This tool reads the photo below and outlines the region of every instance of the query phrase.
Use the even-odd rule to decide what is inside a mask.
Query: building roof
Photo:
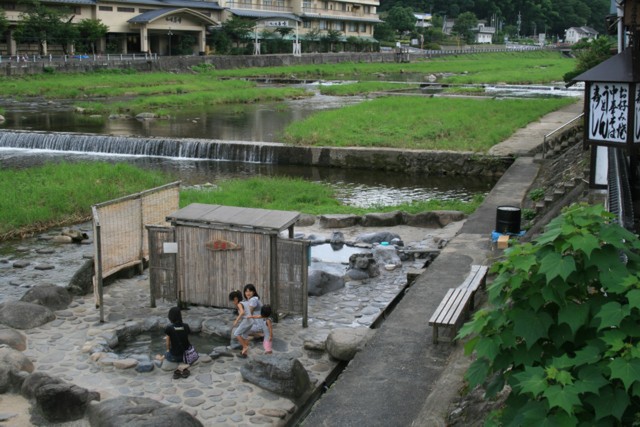
[[[292,226],[300,216],[300,212],[261,209],[193,203],[173,213],[166,217],[167,221],[173,224],[190,225],[201,227],[206,226],[212,228],[251,232],[266,232],[270,234],[276,234]]]
[[[159,6],[167,8],[190,8],[197,9],[220,10],[225,9],[216,2],[210,1],[188,0],[109,0],[108,3],[122,3],[134,5],[138,5]],[[95,3],[101,3],[101,0],[96,0]]]
[[[300,16],[313,18],[318,19],[322,19],[330,21],[345,21],[362,22],[379,23],[384,22],[378,18],[365,18],[359,17],[337,16],[329,16],[324,14],[304,13]]]
[[[302,20],[296,15],[292,13],[283,12],[263,11],[258,10],[236,9],[229,9],[230,12],[235,15],[241,17],[261,19],[277,18],[282,19],[291,19],[295,21],[301,22]]]
[[[43,3],[54,3],[59,4],[57,3],[68,4],[73,4],[90,5],[94,5],[96,4],[96,0],[43,0]]]
[[[191,9],[187,8],[164,8],[145,12],[130,19],[126,22],[133,23],[147,23],[151,22],[160,17],[171,14],[177,12],[185,12],[193,16],[198,16],[207,21],[213,24],[215,22],[210,18]]]
[[[598,35],[597,31],[589,27],[585,26],[580,26],[582,27],[570,27],[567,31],[574,29],[573,30],[579,33],[591,35]]]

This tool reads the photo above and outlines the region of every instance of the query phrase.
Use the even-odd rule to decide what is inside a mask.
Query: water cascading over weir
[[[147,138],[59,133],[24,132],[14,131],[2,131],[0,135],[0,147],[26,149],[109,154],[193,159],[201,159],[269,164],[277,163],[281,154],[275,151],[274,147],[286,148],[283,144],[263,142],[234,142],[214,140],[190,139]]]
[[[113,136],[67,133],[16,131],[0,131],[0,148],[9,148],[68,152],[142,156],[268,164],[330,167],[352,169],[363,169],[426,175],[501,176],[513,161],[510,157],[498,158],[471,152],[432,151],[373,147],[315,147],[297,146],[271,142],[221,141],[223,140]]]

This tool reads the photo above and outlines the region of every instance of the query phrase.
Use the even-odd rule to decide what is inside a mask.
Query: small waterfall
[[[78,152],[128,155],[196,159],[201,159],[255,163],[273,164],[278,162],[278,147],[282,148],[283,144],[263,142],[233,142],[217,140],[189,139],[146,138],[75,134],[71,133],[51,133],[8,131],[0,131],[0,148],[10,148]]]

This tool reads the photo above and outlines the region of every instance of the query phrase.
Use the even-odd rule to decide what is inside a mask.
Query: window
[[[0,6],[0,7],[6,10],[16,10],[16,4],[14,3],[6,3],[1,5]]]
[[[328,29],[327,28],[327,22],[323,20],[319,21],[319,29],[324,30]]]
[[[371,12],[371,6],[365,5],[363,8],[363,12],[366,14],[370,14]]]
[[[118,7],[117,10],[118,12],[133,13],[135,12],[135,8],[131,7]]]
[[[345,27],[345,26],[344,22],[340,21],[336,22],[333,25],[334,30],[340,31],[344,31]]]
[[[323,6],[324,10],[329,10],[329,3],[325,1],[324,3],[323,1]]]
[[[312,2],[307,0],[303,1],[303,8],[306,9],[311,9],[312,7]]]
[[[360,25],[360,29],[359,32],[364,33],[366,33],[366,24],[361,23]]]
[[[111,6],[99,6],[99,10],[102,11],[113,11],[113,7]]]
[[[311,28],[311,22],[309,21],[304,21],[303,24],[303,28]]]
[[[150,9],[140,8],[138,10],[139,13],[144,13],[152,11],[154,9]]]
[[[357,32],[357,24],[355,22],[351,22],[348,24],[348,28],[349,32]]]
[[[347,4],[345,3],[341,3],[341,9],[342,11],[346,11],[348,10],[347,8]]]

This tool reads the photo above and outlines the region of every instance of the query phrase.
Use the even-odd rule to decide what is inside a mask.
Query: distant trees
[[[389,27],[400,34],[405,32],[410,31],[415,29],[416,19],[413,11],[411,8],[399,6],[394,6],[388,13],[384,20]]]
[[[570,72],[565,74],[563,78],[565,82],[568,82],[578,75],[594,67],[612,56],[612,48],[614,45],[614,41],[608,37],[602,36],[594,40],[590,41],[583,40],[572,46],[572,49],[576,54],[577,61],[575,69]]]
[[[478,24],[478,20],[475,14],[471,12],[464,12],[459,15],[456,20],[452,30],[457,34],[467,43],[473,43],[475,39],[475,34],[474,30]]]
[[[108,31],[108,26],[104,24],[99,20],[91,19],[84,19],[77,24],[78,36],[78,41],[76,44],[76,51],[89,51],[93,54],[96,54],[98,41],[106,35]]]
[[[45,53],[45,46],[51,44],[60,44],[65,54],[67,53],[67,46],[75,42],[78,37],[78,31],[72,23],[74,16],[70,10],[45,6],[38,1],[32,1],[28,11],[22,14],[21,19],[16,26],[13,36],[17,43],[37,43],[39,46],[40,53]]]

